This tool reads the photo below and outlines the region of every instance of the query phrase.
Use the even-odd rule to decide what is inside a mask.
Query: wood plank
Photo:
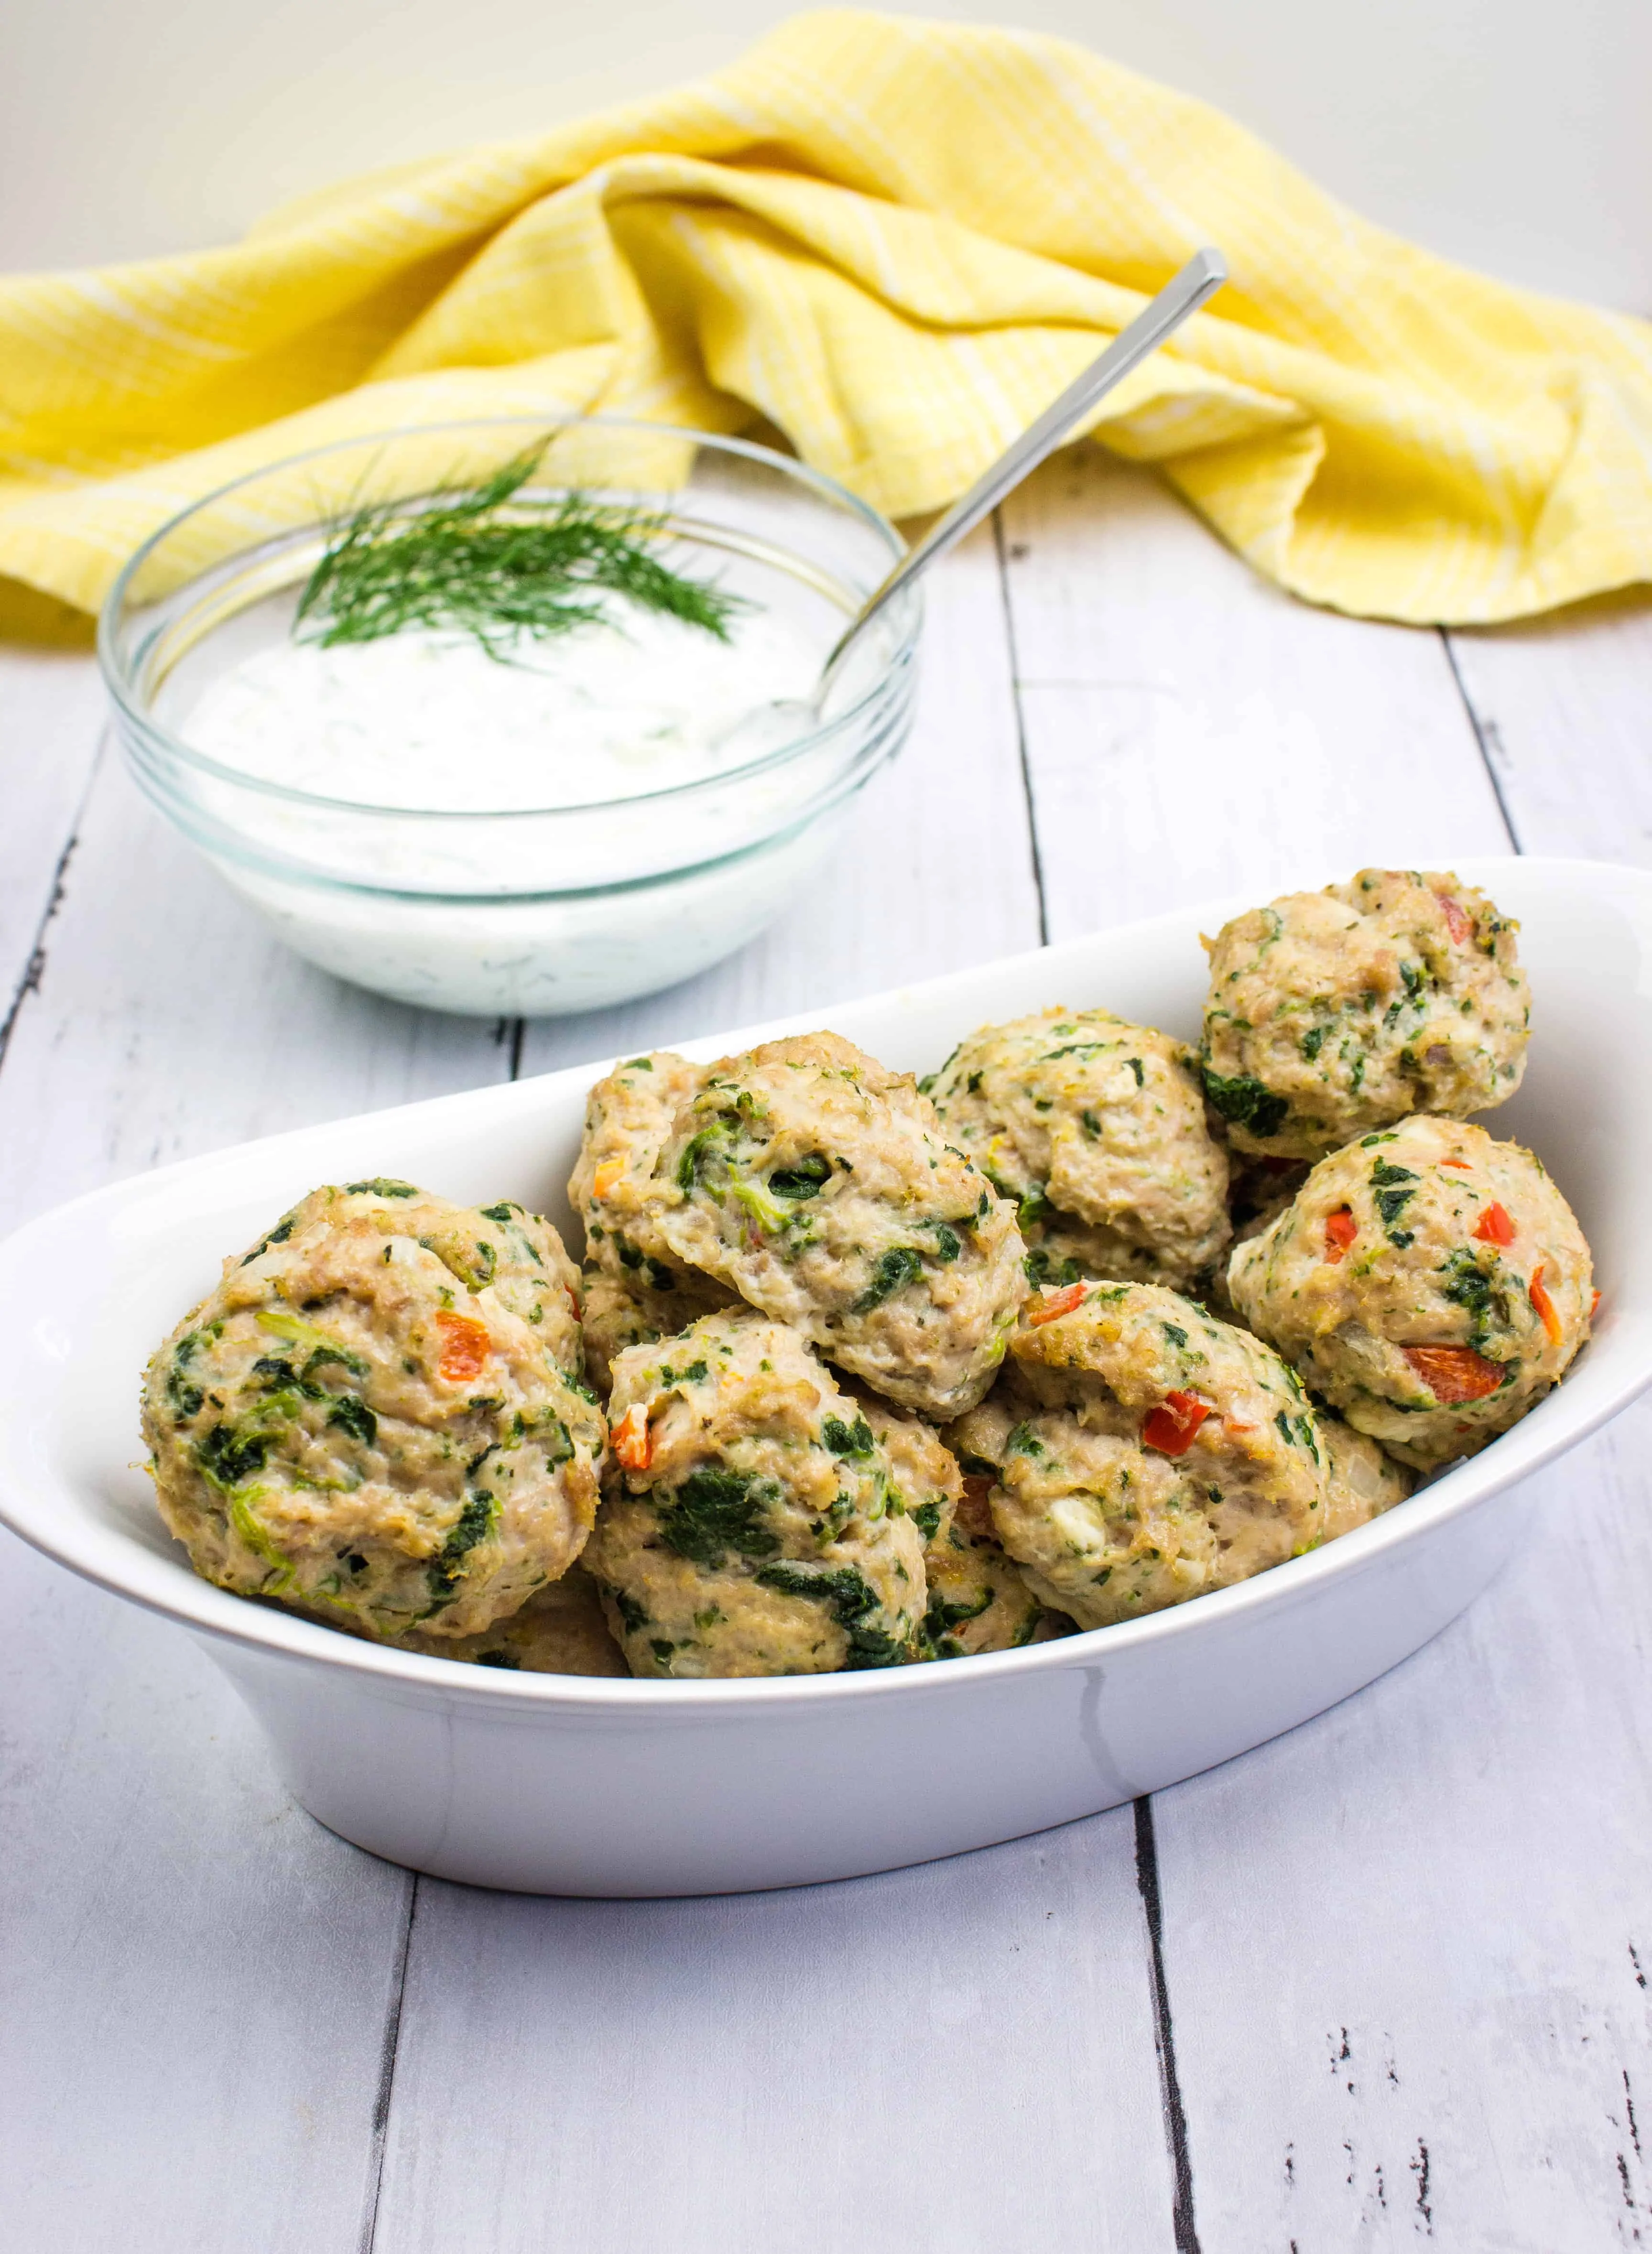
[[[87,791],[104,724],[105,699],[94,660],[80,654],[0,648],[0,777],[4,777],[5,819],[0,822],[0,1028],[16,1007],[52,902],[59,864],[68,849],[76,815]]]
[[[883,1878],[765,1895],[648,1904],[531,1900],[421,1884],[374,2254],[622,2254],[668,2243],[676,2254],[898,2254],[942,2247],[969,2254],[1044,2247],[1138,2254],[1172,2247],[1170,2173],[1159,2118],[1129,1810],[1026,1841]]]
[[[0,2146],[10,2241],[20,2247],[130,2248],[133,2254],[217,2254],[230,2245],[285,2254],[355,2254],[375,2183],[374,2110],[400,1973],[411,1880],[327,1835],[290,1804],[244,1712],[202,1655],[172,1628],[115,1603],[5,1538],[0,1536],[0,1685],[8,1743],[0,1805]],[[162,824],[110,763],[98,775],[50,932],[38,989],[26,995],[0,1075],[0,1226],[117,1173],[276,1128],[497,1076],[509,1067],[500,1029],[425,1018],[350,992],[289,956]]]
[[[1447,866],[1454,857],[1508,850],[1509,838],[1438,637],[1308,610],[1255,575],[1149,474],[1085,448],[1056,457],[1003,510],[1016,660],[1051,938],[1059,939],[1248,886],[1259,896],[1381,861]]]
[[[1452,633],[1449,644],[1516,835],[1526,851],[1652,864],[1652,601],[1633,595],[1591,604],[1558,615],[1494,630]]]
[[[1642,2152],[1652,2090],[1652,1915],[1648,1914],[1652,1790],[1644,1741],[1652,1520],[1646,1508],[1652,1408],[1643,1404],[1537,1482],[1543,1497],[1530,1548],[1478,1606],[1416,1658],[1317,1724],[1156,1799],[1171,2001],[1188,2114],[1199,2226],[1206,2248],[1404,2249],[1422,2242],[1534,2254],[1643,2244],[1652,2216],[1652,2151]]]
[[[616,1011],[528,1025],[522,1068],[530,1073],[620,1050],[638,1050],[920,979],[1039,944],[1040,922],[1004,628],[1003,590],[990,527],[980,529],[929,574],[919,705],[910,741],[894,765],[866,788],[842,849],[794,909],[738,956],[682,986]]]

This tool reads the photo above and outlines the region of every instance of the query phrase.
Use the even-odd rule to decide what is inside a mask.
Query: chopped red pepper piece
[[[1340,1262],[1357,1240],[1358,1225],[1350,1208],[1345,1205],[1328,1214],[1325,1222],[1326,1261],[1333,1265]]]
[[[567,1296],[573,1315],[577,1320],[582,1320],[582,1305],[578,1292],[571,1287],[565,1287]]]
[[[1472,939],[1474,928],[1473,921],[1458,901],[1447,895],[1438,894],[1451,939],[1458,945],[1464,945]]]
[[[480,1376],[492,1351],[492,1340],[486,1326],[478,1320],[444,1310],[438,1312],[435,1319],[444,1338],[438,1364],[438,1374],[450,1382],[466,1382]]]
[[[1469,1162],[1456,1158],[1442,1158],[1438,1163],[1443,1166],[1465,1171],[1473,1171]]]
[[[1590,1312],[1590,1318],[1592,1322],[1598,1311],[1601,1298],[1601,1292],[1596,1288],[1592,1292]]]
[[[1080,1282],[1059,1289],[1044,1298],[1027,1313],[1026,1321],[1032,1326],[1042,1326],[1071,1312],[1083,1302],[1088,1287]]]
[[[1542,1263],[1533,1271],[1530,1283],[1529,1294],[1531,1304],[1540,1318],[1548,1338],[1552,1344],[1560,1345],[1564,1334],[1560,1317],[1552,1299],[1543,1282],[1544,1269]]]
[[[1486,1208],[1473,1232],[1476,1239],[1500,1247],[1507,1247],[1514,1242],[1516,1231],[1512,1218],[1500,1202],[1493,1202]]]
[[[1144,1446],[1172,1456],[1183,1454],[1191,1445],[1200,1425],[1213,1413],[1210,1406],[1192,1394],[1173,1390],[1144,1418],[1141,1436]]]
[[[1419,1377],[1443,1406],[1480,1399],[1497,1390],[1504,1379],[1502,1368],[1469,1348],[1444,1345],[1405,1347],[1402,1350]]]
[[[622,1467],[628,1472],[640,1474],[648,1469],[653,1457],[653,1437],[649,1429],[646,1407],[638,1403],[628,1408],[613,1429],[612,1437],[614,1452]]]

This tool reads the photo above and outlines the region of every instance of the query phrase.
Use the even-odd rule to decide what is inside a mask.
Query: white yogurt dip
[[[616,600],[606,621],[549,639],[522,639],[502,662],[467,637],[416,630],[329,649],[288,634],[239,650],[168,718],[186,744],[228,772],[195,771],[180,817],[226,878],[299,951],[337,976],[422,1006],[479,1014],[562,1014],[606,1006],[687,978],[742,945],[802,892],[837,837],[854,791],[904,737],[910,716],[911,669],[890,673],[862,717],[800,744],[794,701],[811,697],[835,623],[829,614],[804,623],[757,605],[730,620],[729,640]],[[747,720],[772,717],[784,758],[765,760]],[[871,651],[851,705],[890,663],[886,648]]]
[[[705,778],[743,757],[729,742],[738,723],[768,703],[808,697],[819,676],[822,655],[792,623],[754,606],[732,615],[726,640],[668,615],[610,599],[606,620],[549,638],[517,637],[506,660],[493,656],[471,637],[411,629],[374,641],[331,647],[290,639],[250,654],[207,685],[181,724],[186,741],[211,758],[245,774],[321,796],[388,808],[458,813],[584,806],[637,796]],[[424,872],[451,889],[455,872],[446,854],[441,869]]]
[[[341,977],[423,1006],[480,1015],[557,1015],[617,1004],[691,978],[821,888],[856,901],[860,874],[844,830],[859,792],[897,752],[912,726],[921,597],[908,590],[861,637],[823,714],[813,704],[826,655],[902,550],[894,528],[831,480],[748,442],[622,421],[488,420],[376,432],[254,473],[185,511],[139,550],[122,578],[102,649],[120,740],[135,780],[174,827],[298,951]],[[495,520],[534,523],[530,502],[582,495],[613,519],[572,527],[570,539],[465,546],[452,533],[489,522],[482,485],[509,484],[525,452],[556,445],[558,480]],[[589,625],[514,640],[503,663],[449,622],[539,616],[567,596],[606,606]],[[444,624],[323,648],[314,629],[398,625],[423,608]],[[455,503],[436,541],[369,555],[382,533],[394,547],[444,498]],[[725,604],[696,604],[682,582],[726,598],[727,640],[670,612],[724,615]],[[632,525],[664,578],[624,551]]]

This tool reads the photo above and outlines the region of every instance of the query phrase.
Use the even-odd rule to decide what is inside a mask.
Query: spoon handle
[[[1166,339],[1223,284],[1228,270],[1220,251],[1202,248],[1032,424],[1010,446],[894,567],[863,606],[833,649],[825,665],[822,690],[850,646],[893,596],[934,558],[958,542],[1056,447],[1083,415]]]

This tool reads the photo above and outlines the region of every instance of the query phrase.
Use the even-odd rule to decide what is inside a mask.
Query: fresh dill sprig
[[[303,591],[294,624],[294,635],[328,647],[374,640],[414,627],[469,634],[495,659],[508,659],[518,635],[550,636],[598,620],[607,613],[601,594],[618,594],[643,608],[667,613],[726,641],[730,618],[745,605],[740,598],[673,570],[652,550],[664,528],[659,515],[602,504],[576,491],[542,506],[514,500],[539,466],[543,448],[522,453],[475,486],[443,489],[431,506],[412,515],[397,501],[364,506],[340,524]]]

